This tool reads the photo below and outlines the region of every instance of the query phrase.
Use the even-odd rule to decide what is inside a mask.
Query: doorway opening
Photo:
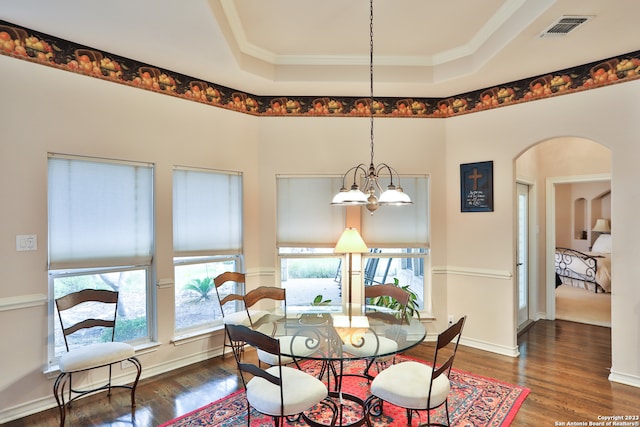
[[[547,264],[547,313],[557,319],[608,327],[611,327],[611,265],[612,261],[610,249],[605,253],[596,246],[601,233],[593,230],[598,219],[606,218],[607,223],[611,217],[611,174],[598,174],[594,175],[574,176],[547,178],[548,217],[547,238],[548,245],[547,258],[552,260]],[[575,272],[584,273],[585,279],[569,277]],[[549,275],[553,275],[553,288],[549,282]],[[571,255],[566,255],[566,249],[555,248],[569,248]]]
[[[575,224],[557,218],[556,205],[555,185],[561,183],[597,181],[611,181],[611,151],[603,145],[587,139],[574,137],[558,137],[535,144],[519,155],[515,161],[516,178],[518,182],[531,184],[529,188],[529,208],[528,247],[529,252],[528,265],[528,293],[529,317],[531,321],[542,319],[554,320],[556,316],[555,290],[556,286],[555,263],[556,231],[576,237]],[[597,216],[606,216],[611,214],[601,210],[598,214],[581,216],[583,223],[576,238],[583,243],[592,243],[590,233]],[[524,313],[520,313],[520,301],[518,301],[516,320],[519,332]],[[591,199],[587,198],[585,206],[592,208]],[[515,292],[519,299],[520,284],[516,283],[518,288]],[[587,231],[587,238],[582,240],[582,231]]]

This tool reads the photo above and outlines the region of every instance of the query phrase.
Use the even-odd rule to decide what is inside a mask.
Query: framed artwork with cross
[[[492,212],[494,209],[493,184],[493,161],[460,164],[461,200],[461,212]]]

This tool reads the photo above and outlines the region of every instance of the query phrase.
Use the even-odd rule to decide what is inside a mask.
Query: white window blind
[[[429,197],[429,181],[427,176],[401,176],[401,185],[405,193],[411,197],[413,204],[404,206],[380,206],[372,216],[363,206],[362,211],[362,237],[369,247],[428,247],[429,243],[428,225],[429,221],[428,215]]]
[[[218,254],[240,253],[242,249],[242,175],[236,172],[218,171],[182,168],[175,168],[173,172],[173,222],[174,256],[192,256]]]
[[[295,177],[277,176],[277,247],[333,247],[344,230],[345,224],[345,208],[333,206],[330,203],[335,193],[340,189],[342,182],[341,177]]]
[[[150,265],[152,256],[153,244],[153,166],[149,164],[81,158],[50,154],[48,166],[49,269],[84,268],[132,265]]]

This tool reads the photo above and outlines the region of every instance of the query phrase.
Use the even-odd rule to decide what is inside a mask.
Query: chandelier
[[[363,163],[350,168],[343,176],[341,189],[333,198],[331,204],[340,206],[357,205],[365,205],[372,215],[379,206],[390,205],[403,205],[412,204],[410,197],[405,193],[400,185],[400,178],[395,169],[385,163],[374,164],[374,115],[373,78],[373,0],[370,0],[370,68],[370,97],[368,106],[370,118],[370,163],[368,167]],[[389,183],[385,191],[380,184],[380,176],[389,174]],[[353,181],[349,190],[345,187],[345,183],[349,177],[350,173],[353,173]],[[365,176],[364,184],[361,190],[358,184],[358,180]],[[394,184],[394,175],[396,180],[397,185]]]

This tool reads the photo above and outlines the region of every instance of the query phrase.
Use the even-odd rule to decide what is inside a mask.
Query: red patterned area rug
[[[454,369],[451,374],[452,388],[448,398],[448,402],[452,427],[505,427],[510,425],[529,392],[526,388]],[[243,390],[161,425],[160,427],[212,426],[221,427],[238,427],[247,425],[247,403]],[[404,409],[385,403],[383,416],[372,417],[373,425],[379,427],[407,426],[406,413]],[[343,391],[364,399],[368,394],[368,384],[365,378],[350,376],[343,379]],[[343,424],[351,424],[354,420],[362,417],[362,412],[358,405],[345,401],[342,416]],[[251,416],[251,427],[273,426],[272,417],[265,416],[252,409]],[[345,365],[345,373],[362,373],[364,366],[364,361],[352,361]],[[319,374],[321,363],[314,361],[306,361],[301,368],[313,375]],[[307,413],[310,418],[320,422],[324,421],[323,407],[318,406]],[[431,421],[445,422],[444,406],[432,412]],[[419,416],[414,415],[412,425],[426,424],[426,412],[422,411]],[[287,426],[295,427],[308,425],[302,420],[287,422]],[[416,360],[403,356],[398,356],[395,363],[405,360]]]

